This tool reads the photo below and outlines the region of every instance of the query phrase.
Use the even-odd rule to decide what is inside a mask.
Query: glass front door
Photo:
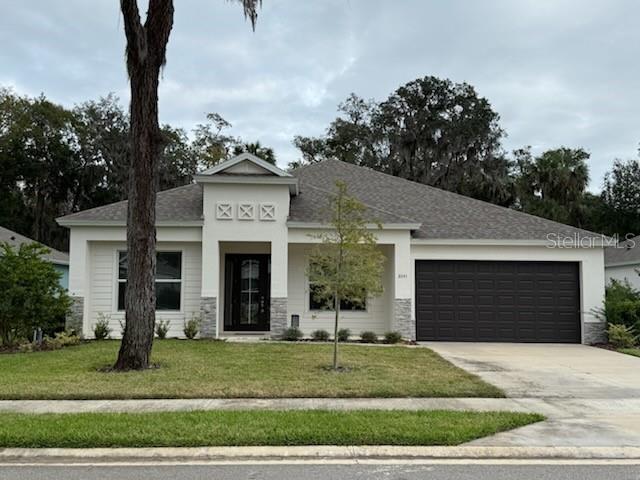
[[[227,254],[225,265],[225,331],[268,331],[270,314],[270,255],[260,254]]]

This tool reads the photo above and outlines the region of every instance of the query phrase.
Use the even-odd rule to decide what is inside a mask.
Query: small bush
[[[155,328],[155,332],[159,339],[165,339],[167,336],[170,326],[170,321],[168,320],[160,320],[156,322]]]
[[[399,332],[395,331],[385,332],[383,342],[386,344],[396,344],[401,342],[402,340],[402,336]]]
[[[286,341],[296,341],[300,340],[303,336],[302,332],[299,328],[295,327],[288,327],[284,332],[282,336],[282,339]]]
[[[631,348],[635,346],[639,338],[634,333],[633,328],[623,325],[609,324],[607,332],[610,344],[617,348]]]
[[[337,337],[339,342],[346,342],[348,341],[350,336],[351,336],[351,330],[347,328],[342,328],[344,329],[339,329],[337,333]]]
[[[376,333],[369,331],[363,331],[360,335],[361,342],[364,343],[377,343],[378,339],[378,337]]]
[[[313,341],[325,342],[330,340],[330,336],[329,332],[325,330],[320,329],[312,332],[311,337]]]
[[[605,301],[602,308],[598,309],[596,313],[601,319],[609,324],[624,325],[640,332],[640,292],[632,287],[628,281],[621,282],[613,279],[606,289]]]
[[[189,321],[185,322],[183,332],[187,339],[194,339],[198,334],[200,330],[201,318],[199,314],[194,313]]]
[[[43,342],[43,348],[49,350],[55,350],[63,348],[69,346],[77,345],[80,343],[80,339],[77,335],[66,332],[59,332],[54,335],[53,339],[50,337],[46,337]]]
[[[94,336],[96,340],[105,340],[110,336],[111,330],[109,326],[109,317],[101,313],[98,313],[98,319],[94,325],[93,330]]]

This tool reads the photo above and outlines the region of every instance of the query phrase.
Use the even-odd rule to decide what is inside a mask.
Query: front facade
[[[542,342],[592,342],[600,340],[604,327],[592,313],[604,296],[604,253],[594,234],[363,168],[331,160],[304,167],[290,174],[246,153],[196,176],[196,183],[157,194],[157,318],[171,321],[169,336],[182,336],[183,324],[194,316],[201,320],[201,337],[218,338],[239,335],[279,336],[290,325],[298,325],[306,335],[317,329],[332,330],[334,313],[315,301],[306,274],[309,253],[327,224],[326,212],[336,179],[345,180],[349,193],[363,202],[382,227],[373,226],[378,244],[385,257],[384,293],[358,308],[345,304],[340,327],[349,328],[355,337],[367,329],[378,334],[398,330],[407,339],[428,340]],[[126,201],[62,217],[58,222],[70,228],[70,291],[75,303],[69,325],[89,338],[99,316],[109,318],[114,336],[118,336],[124,316],[123,303],[126,280]],[[569,247],[564,239],[577,237],[591,239]]]

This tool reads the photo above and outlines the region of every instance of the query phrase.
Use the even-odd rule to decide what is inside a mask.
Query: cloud
[[[383,99],[397,87],[420,76],[435,75],[473,84],[501,116],[501,124],[509,135],[504,144],[508,150],[531,144],[536,152],[559,146],[583,147],[591,152],[592,189],[597,189],[615,157],[634,157],[640,136],[637,127],[640,122],[639,68],[634,60],[640,36],[635,20],[640,17],[640,3],[629,0],[610,2],[579,0],[465,0],[404,0],[400,3],[381,0],[325,0],[319,3],[290,0],[265,0],[254,33],[236,3],[219,0],[176,0],[176,14],[160,91],[160,120],[191,130],[209,112],[218,112],[233,124],[233,134],[274,147],[281,166],[299,157],[290,140],[297,134],[320,135],[336,114],[336,105],[352,92],[367,98]],[[18,92],[45,95],[68,106],[115,91],[125,103],[129,93],[124,61],[124,33],[117,2],[106,0],[53,2],[0,0],[3,14],[0,18],[1,65],[0,85],[12,85]]]

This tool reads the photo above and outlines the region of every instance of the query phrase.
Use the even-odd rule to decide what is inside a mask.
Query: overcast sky
[[[210,112],[218,112],[234,125],[231,133],[249,141],[257,140],[274,148],[281,166],[299,157],[291,142],[294,135],[320,135],[336,115],[336,105],[352,92],[367,98],[383,99],[400,85],[427,74],[470,83],[494,106],[508,135],[504,146],[509,150],[530,144],[536,152],[559,146],[584,147],[591,153],[591,188],[597,191],[614,158],[635,158],[640,136],[640,1],[506,0],[264,0],[255,34],[243,17],[240,5],[222,0],[174,0],[176,11],[160,93],[160,121],[190,130]],[[11,86],[19,93],[34,95],[44,92],[48,98],[68,106],[114,92],[125,102],[129,100],[124,61],[124,33],[117,0],[0,0],[0,86]],[[140,1],[143,14],[146,2]]]

